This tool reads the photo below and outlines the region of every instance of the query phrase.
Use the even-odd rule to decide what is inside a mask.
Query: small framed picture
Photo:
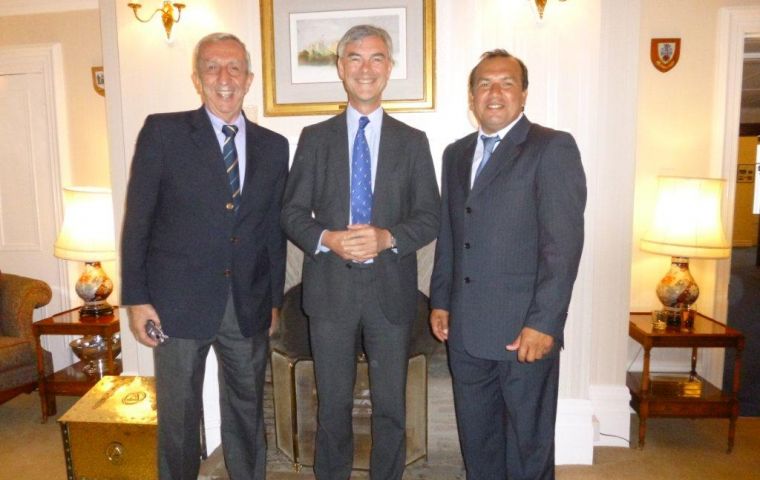
[[[91,67],[92,77],[92,82],[94,90],[100,95],[103,96],[105,95],[105,82],[104,71],[102,66]]]

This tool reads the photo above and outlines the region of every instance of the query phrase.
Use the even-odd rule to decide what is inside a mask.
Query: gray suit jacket
[[[349,296],[344,293],[352,288],[348,267],[353,266],[332,252],[315,253],[323,230],[345,230],[349,222],[350,175],[346,116],[345,112],[322,122],[305,128],[301,135],[287,184],[282,216],[282,225],[288,237],[304,251],[303,278],[303,308],[309,316],[333,318],[346,310]],[[385,315],[392,323],[413,322],[416,314],[417,284],[416,251],[434,239],[439,225],[439,196],[429,145],[425,134],[384,114],[383,118],[373,199],[372,224],[378,227],[389,229],[397,241],[397,253],[385,249],[375,260],[372,270],[377,277],[378,295]]]
[[[499,144],[470,191],[469,182],[472,162],[478,136],[474,133],[448,146],[443,157],[441,224],[431,285],[431,307],[450,311],[449,344],[480,358],[505,360],[516,355],[505,350],[505,346],[515,340],[522,328],[527,326],[551,335],[562,346],[564,324],[583,246],[586,193],[585,177],[577,145],[570,134],[534,125],[524,116]]]
[[[281,135],[246,121],[247,168],[240,208],[237,213],[226,207],[231,201],[231,193],[220,148],[205,108],[192,111],[151,115],[146,120],[137,140],[128,189],[121,247],[122,304],[152,304],[160,317],[164,331],[171,337],[190,338],[209,338],[217,332],[231,289],[241,332],[246,336],[265,330],[270,325],[271,309],[282,305],[285,270],[285,237],[278,223],[287,171],[288,143]]]

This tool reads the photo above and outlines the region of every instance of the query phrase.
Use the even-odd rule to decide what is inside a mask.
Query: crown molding
[[[58,0],[4,0],[0,5],[0,16],[25,15],[51,13],[81,10],[91,10],[98,9],[98,0],[68,0],[64,1]]]

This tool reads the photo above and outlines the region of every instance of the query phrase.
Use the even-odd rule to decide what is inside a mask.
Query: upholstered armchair
[[[52,294],[50,287],[43,281],[0,272],[0,405],[22,393],[30,393],[36,388],[38,376],[36,358],[35,343],[32,331],[33,313],[35,308],[42,307],[50,301]],[[46,374],[52,373],[52,355],[45,350],[44,357]]]

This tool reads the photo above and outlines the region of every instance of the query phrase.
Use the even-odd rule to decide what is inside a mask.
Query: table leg
[[[50,403],[47,396],[43,351],[41,343],[40,336],[36,331],[35,334],[35,346],[37,361],[38,383],[38,390],[40,398],[41,410],[42,420],[41,418],[41,423],[46,423],[49,413],[54,415],[55,405],[53,402],[53,412],[50,412]]]
[[[644,347],[644,352],[642,374],[642,390],[641,394],[642,398],[640,402],[639,415],[639,437],[638,448],[643,449],[645,442],[646,430],[648,415],[650,387],[650,374],[649,376],[651,347]]]
[[[740,387],[740,381],[741,375],[740,373],[742,361],[742,353],[744,346],[744,341],[742,340],[736,347],[735,359],[733,375],[731,398],[732,403],[731,416],[729,421],[728,444],[727,453],[731,453],[734,445],[737,418],[739,413],[739,403],[737,397]]]

